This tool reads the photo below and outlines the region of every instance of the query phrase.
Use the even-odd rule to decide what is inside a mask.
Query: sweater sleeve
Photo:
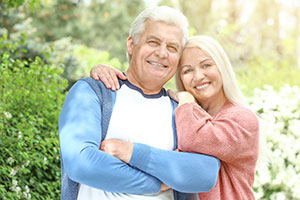
[[[59,119],[59,132],[61,155],[64,164],[64,168],[69,178],[79,183],[85,184],[106,191],[113,192],[137,194],[150,193],[157,193],[160,189],[161,181],[154,177],[130,166],[116,158],[104,152],[99,150],[101,138],[101,110],[98,98],[90,86],[84,81],[78,81],[71,89],[68,94],[64,103]]]
[[[207,192],[211,190],[215,185],[217,180],[220,164],[219,160],[211,156],[204,155],[200,154],[180,152],[164,150],[155,148],[144,144],[138,143],[134,143],[133,152],[129,164],[154,176],[170,187],[180,192],[187,193],[192,193]]]
[[[255,114],[247,108],[232,105],[229,109],[223,109],[214,119],[196,103],[188,103],[176,108],[175,113],[176,126],[178,134],[178,139],[179,149],[186,152],[192,152],[201,153],[214,156],[228,163],[243,159],[251,159],[256,151],[257,153],[259,138],[259,129],[258,120]]]

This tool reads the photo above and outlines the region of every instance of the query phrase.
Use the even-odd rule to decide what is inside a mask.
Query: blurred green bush
[[[247,97],[253,97],[255,88],[264,88],[265,85],[271,85],[275,91],[279,91],[281,87],[287,84],[293,86],[295,85],[300,86],[300,71],[297,67],[296,57],[294,60],[290,59],[277,59],[259,56],[255,56],[247,61],[245,67],[236,68],[235,69],[241,88]]]
[[[72,38],[62,38],[51,43],[41,43],[27,31],[32,29],[30,22],[22,24],[16,32],[7,37],[4,30],[0,40],[0,119],[1,148],[0,171],[0,199],[58,199],[60,195],[60,169],[59,146],[57,121],[65,96],[66,91],[79,79],[89,75],[90,68],[98,63],[102,63],[115,66],[124,71],[128,64],[122,64],[117,58],[111,58],[108,52],[98,50],[82,45],[72,43]],[[27,32],[26,36],[23,32]]]
[[[18,53],[25,50],[21,48],[24,44],[27,38],[23,37],[16,41],[7,40],[5,34],[0,40],[0,70],[1,74],[0,81],[1,85],[0,90],[0,114],[1,118],[0,129],[1,130],[0,151],[1,156],[0,161],[0,197],[4,199],[58,199],[60,192],[60,162],[57,121],[65,96],[63,92],[67,86],[67,81],[61,77],[63,70],[62,66],[58,66],[47,64],[48,51],[42,51],[44,58],[37,57],[26,59],[18,58]]]
[[[89,76],[91,68],[97,64],[101,63],[102,64],[110,65],[115,67],[122,71],[125,71],[129,63],[122,63],[116,58],[112,58],[109,52],[105,51],[101,51],[96,49],[85,46],[86,45],[74,44],[72,42],[72,38],[66,37],[55,41],[50,45],[53,50],[50,56],[50,62],[58,64],[62,63],[64,67],[64,71],[62,76],[68,80],[69,84],[67,91],[78,79]]]

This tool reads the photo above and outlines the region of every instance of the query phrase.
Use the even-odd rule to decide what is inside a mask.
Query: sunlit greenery
[[[67,86],[67,81],[60,76],[63,71],[63,65],[58,66],[47,64],[48,50],[41,50],[45,58],[38,57],[25,59],[16,57],[18,51],[26,51],[20,47],[25,43],[25,37],[19,38],[18,42],[14,42],[8,41],[5,34],[0,40],[0,60],[1,82],[0,92],[1,96],[0,101],[0,128],[1,132],[0,151],[1,156],[0,163],[0,179],[1,183],[0,190],[0,196],[4,199],[57,199],[60,191],[60,168],[59,147],[57,129],[57,119],[65,96],[64,91]]]

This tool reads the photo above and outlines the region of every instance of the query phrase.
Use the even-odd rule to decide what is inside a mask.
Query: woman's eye
[[[187,70],[183,70],[183,74],[186,74],[193,71],[190,69],[185,69]]]
[[[211,64],[205,64],[200,67],[205,68],[212,66],[211,65]]]

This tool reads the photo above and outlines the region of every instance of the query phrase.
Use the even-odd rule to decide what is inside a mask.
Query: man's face
[[[166,24],[162,22],[158,21],[147,20],[145,24],[144,30],[140,36],[137,44],[134,44],[131,37],[128,38],[127,45],[128,54],[131,56],[130,65],[128,72],[130,73],[132,83],[139,87],[142,89],[149,87],[149,83],[154,83],[162,86],[175,74],[182,50],[182,32],[178,26]]]

